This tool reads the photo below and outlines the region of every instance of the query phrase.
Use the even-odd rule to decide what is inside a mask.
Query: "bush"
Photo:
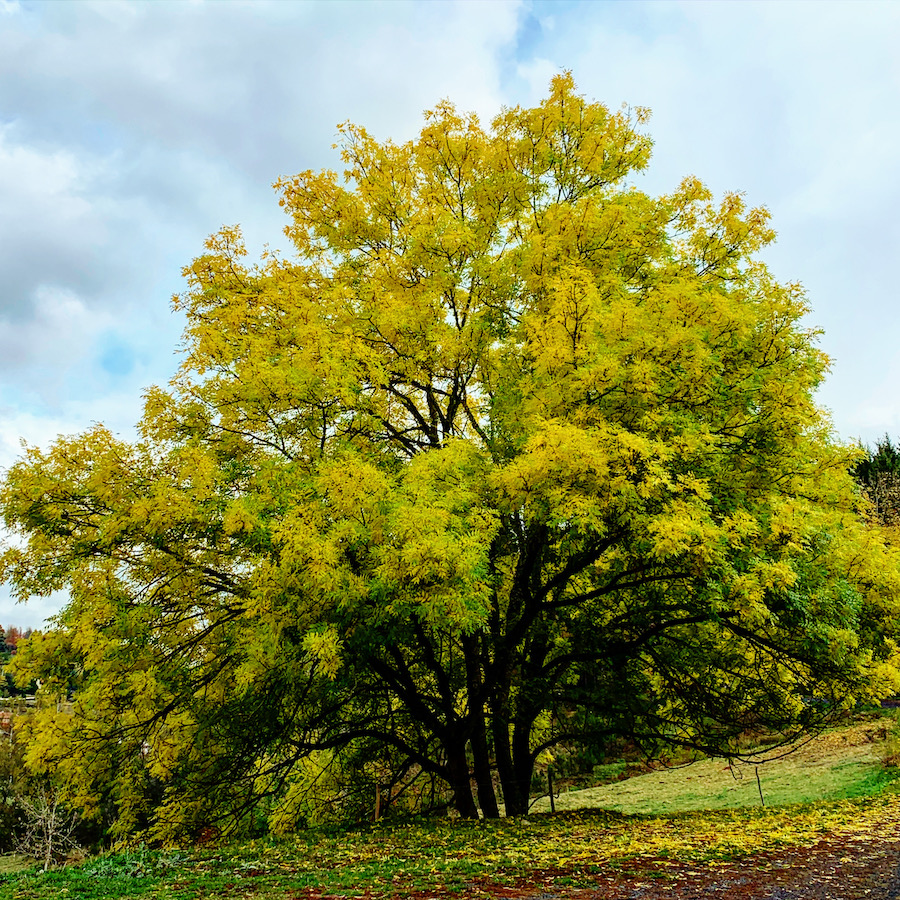
[[[9,739],[0,737],[0,853],[6,853],[14,850],[24,832],[25,824],[25,813],[21,802],[27,782],[21,747]]]

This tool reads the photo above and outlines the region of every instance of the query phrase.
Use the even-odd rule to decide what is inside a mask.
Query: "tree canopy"
[[[21,597],[66,589],[71,597],[53,628],[21,645],[14,665],[49,697],[71,696],[71,704],[48,703],[31,721],[30,765],[57,771],[73,801],[88,810],[113,805],[118,830],[172,835],[262,808],[270,828],[288,828],[320,797],[349,797],[354,785],[383,784],[386,798],[427,806],[447,791],[462,816],[524,813],[536,759],[554,745],[587,746],[625,737],[650,754],[670,744],[733,756],[746,729],[768,727],[787,737],[821,724],[857,699],[896,690],[897,562],[862,519],[850,469],[855,451],[838,443],[813,396],[827,369],[799,285],[777,283],[758,256],[773,237],[768,214],[730,193],[717,202],[694,176],[666,196],[650,197],[630,181],[651,158],[645,109],[612,111],[579,95],[570,75],[562,75],[537,107],[505,109],[487,127],[443,101],[427,114],[419,137],[405,143],[379,142],[358,125],[341,127],[344,174],[310,171],[276,182],[293,252],[248,265],[239,229],[225,227],[185,271],[189,287],[174,303],[187,315],[184,363],[169,388],[148,390],[139,442],[122,442],[101,427],[27,453],[6,475],[0,495],[5,522],[23,541],[4,552],[2,573]]]

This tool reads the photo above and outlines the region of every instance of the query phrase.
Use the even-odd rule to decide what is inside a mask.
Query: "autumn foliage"
[[[32,720],[29,763],[56,773],[73,804],[88,813],[115,809],[115,828],[167,837],[234,825],[290,829],[298,821],[371,810],[376,783],[383,805],[418,809],[449,802],[465,817],[526,812],[535,761],[556,747],[597,747],[624,738],[650,755],[669,745],[737,756],[742,731],[764,728],[789,738],[824,722],[858,699],[896,690],[897,562],[859,515],[851,450],[838,444],[812,396],[828,364],[802,320],[808,309],[800,287],[776,282],[757,254],[773,237],[768,214],[730,193],[719,201],[693,176],[664,197],[650,197],[629,181],[651,158],[643,109],[613,112],[578,95],[570,76],[559,76],[539,106],[504,110],[487,128],[444,101],[427,114],[420,136],[404,145],[378,141],[355,124],[342,127],[343,174],[309,171],[276,183],[293,251],[248,265],[238,228],[224,228],[186,270],[188,289],[174,301],[187,317],[183,368],[167,390],[148,390],[139,443],[122,443],[101,427],[28,453],[6,475],[0,496],[6,523],[25,540],[4,554],[2,573],[21,597],[67,589],[71,598],[54,628],[20,645],[15,664],[22,677],[40,676],[45,698],[71,696],[71,706],[48,703]]]

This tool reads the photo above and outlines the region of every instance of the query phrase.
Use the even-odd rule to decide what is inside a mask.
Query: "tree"
[[[74,691],[72,712],[48,706],[32,718],[31,765],[61,772],[76,808],[91,807],[104,790],[119,807],[119,828],[194,829],[227,812],[239,821],[249,800],[265,799],[282,822],[324,770],[373,774],[389,800],[404,787],[446,785],[461,816],[498,815],[498,785],[507,814],[525,813],[535,760],[544,749],[628,737],[650,753],[674,744],[737,757],[737,737],[749,727],[777,729],[786,738],[819,725],[860,697],[894,690],[897,562],[861,520],[849,470],[855,455],[836,441],[812,396],[828,365],[801,319],[807,310],[800,287],[776,283],[756,254],[772,237],[767,213],[728,193],[718,205],[695,177],[667,196],[651,198],[626,180],[650,160],[644,110],[613,112],[582,99],[569,75],[557,77],[541,105],[502,111],[488,130],[444,101],[428,114],[416,141],[379,143],[359,126],[342,127],[345,174],[308,172],[277,182],[295,257],[268,254],[248,268],[238,229],[224,228],[185,272],[190,287],[174,302],[187,316],[184,364],[169,390],[148,390],[139,443],[124,444],[101,427],[27,455],[7,473],[0,496],[6,523],[26,541],[3,557],[3,574],[21,596],[67,588],[72,598],[53,629],[20,646],[14,666],[44,680],[43,693]]]
[[[34,858],[42,863],[44,873],[55,863],[65,859],[69,852],[80,850],[74,836],[78,819],[65,808],[56,792],[50,789],[44,788],[32,796],[23,796],[18,799],[24,813],[26,822],[23,834],[17,848],[21,852]]]
[[[887,432],[876,444],[874,449],[868,447],[862,448],[862,456],[853,467],[853,474],[872,506],[871,512],[875,522],[889,529],[895,528],[900,520],[900,449],[894,446]]]
[[[5,854],[14,851],[21,837],[25,823],[25,812],[21,799],[29,792],[21,745],[11,737],[8,729],[10,722],[4,710],[0,740],[0,852]]]

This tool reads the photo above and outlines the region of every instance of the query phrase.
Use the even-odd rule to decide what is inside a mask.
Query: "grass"
[[[29,868],[33,865],[33,859],[20,854],[8,854],[6,855],[0,855],[0,876],[10,873],[22,871]]]
[[[147,850],[107,856],[45,874],[34,871],[0,878],[0,896],[5,900],[49,900],[59,898],[146,900],[165,897],[180,900],[251,896],[265,900],[322,897],[409,897],[425,891],[430,896],[483,897],[491,884],[508,884],[541,872],[541,879],[559,884],[589,884],[593,876],[642,861],[660,871],[671,865],[714,865],[753,854],[811,844],[824,835],[866,834],[867,839],[895,833],[900,816],[900,794],[889,790],[875,797],[778,808],[736,809],[658,817],[620,815],[604,811],[585,810],[484,823],[455,823],[444,820],[401,825],[378,825],[338,835],[304,833],[291,839],[251,841],[226,847],[175,854]]]
[[[852,796],[761,808],[754,775],[749,805],[740,806],[744,783],[727,792],[721,763],[707,763],[631,779],[601,790],[614,794],[630,789],[626,803],[652,810],[627,814],[613,810],[582,809],[481,823],[424,820],[406,824],[381,823],[343,833],[304,832],[290,838],[249,841],[224,847],[174,851],[141,850],[102,856],[50,873],[0,871],[0,900],[56,900],[61,897],[83,900],[171,898],[175,900],[209,900],[221,897],[253,897],[259,900],[354,897],[487,897],[493,885],[539,876],[543,884],[589,884],[597,874],[643,863],[663,873],[668,865],[715,865],[749,855],[811,845],[825,835],[874,837],[895,835],[900,821],[900,784],[875,760],[878,746],[866,740],[865,726],[854,726],[810,744],[789,761],[766,764],[763,786],[773,798],[810,792],[814,781],[825,794],[844,793]],[[720,808],[690,811],[705,798]],[[593,791],[580,791],[582,803],[595,795]]]
[[[630,814],[660,814],[705,809],[720,809],[760,805],[760,787],[766,805],[778,805],[863,796],[877,792],[892,775],[880,762],[886,729],[877,723],[867,722],[829,732],[811,741],[785,757],[756,765],[737,763],[730,767],[725,759],[710,759],[671,769],[663,769],[612,784],[559,794],[555,801],[557,811],[597,807]],[[531,809],[535,812],[550,811],[550,800],[545,797],[536,801]]]

